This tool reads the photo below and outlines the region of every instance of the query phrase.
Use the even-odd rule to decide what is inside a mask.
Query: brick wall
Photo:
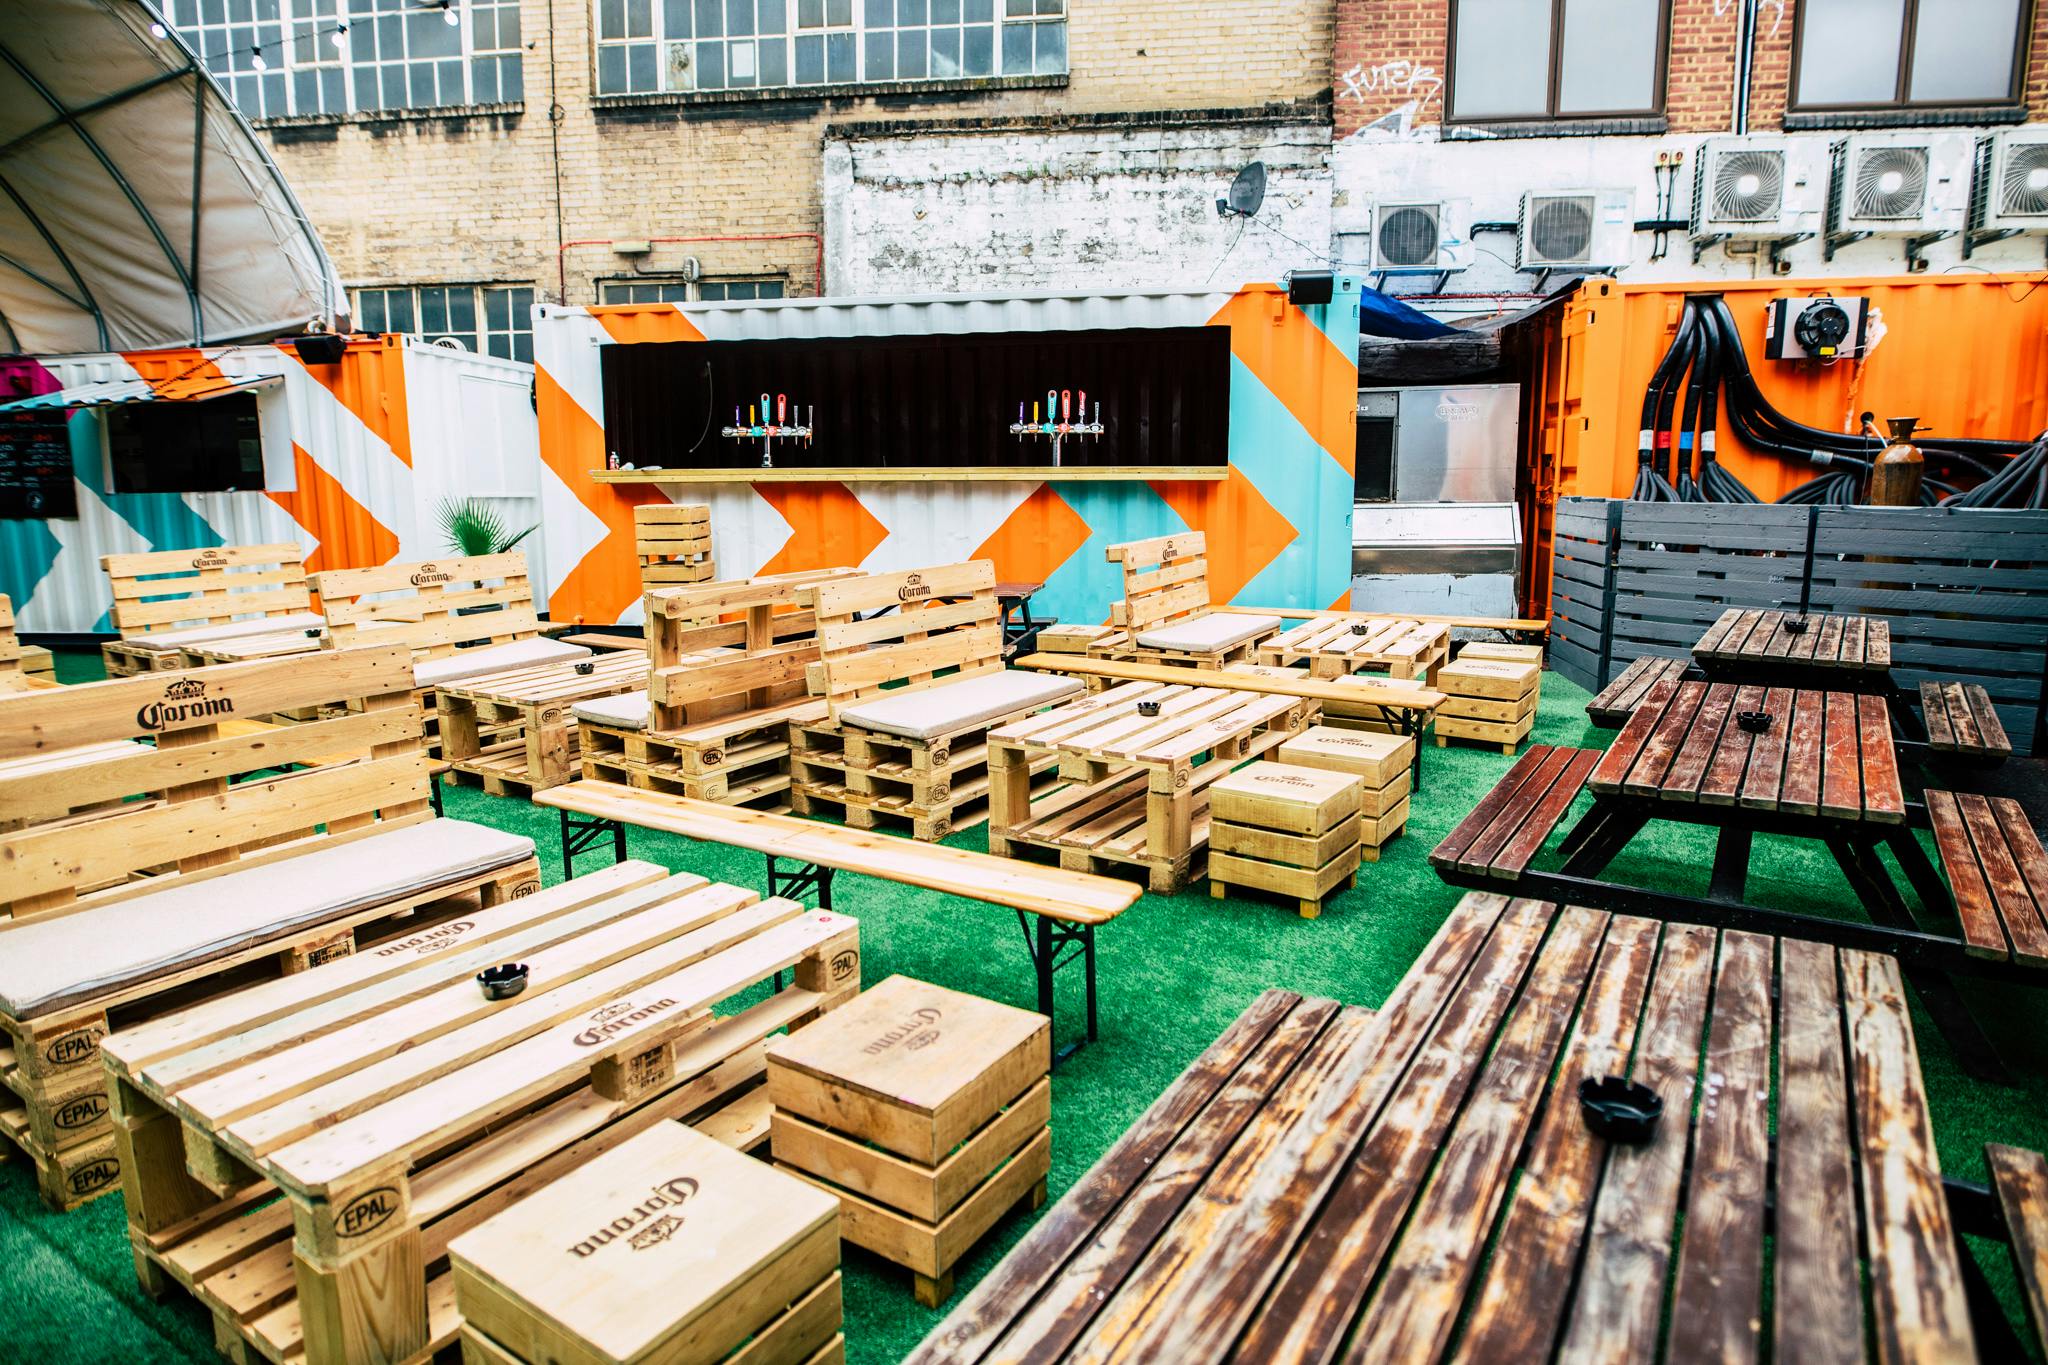
[[[792,295],[815,293],[823,217],[820,179],[824,128],[837,122],[1186,109],[1231,109],[1317,100],[1329,87],[1335,0],[1270,0],[1220,7],[1197,0],[1069,0],[1069,82],[1064,88],[869,97],[744,98],[720,103],[649,102],[600,108],[593,98],[591,0],[524,0],[525,101],[515,113],[273,125],[268,132],[280,163],[351,285],[477,281],[534,282],[550,297],[564,278],[567,303],[592,302],[599,278],[672,273],[694,255],[707,275],[782,275]],[[559,178],[561,236],[570,241],[749,235],[777,239],[666,244],[636,261],[600,245],[570,246],[558,268],[556,186]]]
[[[1429,126],[1442,121],[1448,41],[1449,0],[1337,0],[1336,33],[1333,68],[1334,134],[1340,139],[1382,119],[1404,116],[1410,126]]]

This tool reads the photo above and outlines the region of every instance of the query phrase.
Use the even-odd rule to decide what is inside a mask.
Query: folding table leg
[[[1718,833],[1708,895],[1718,899],[1740,901],[1744,896],[1753,832],[1746,826],[1726,825]]]

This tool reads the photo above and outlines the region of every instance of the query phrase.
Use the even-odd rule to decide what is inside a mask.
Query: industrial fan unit
[[[1439,201],[1381,201],[1374,204],[1372,235],[1372,270],[1392,273],[1409,272],[1434,273],[1463,268],[1465,262],[1451,249],[1446,221],[1445,204]]]
[[[1932,147],[1924,140],[1901,140],[1888,137],[1856,136],[1837,141],[1831,150],[1832,168],[1827,229],[1832,234],[1884,234],[1923,232],[1930,207]]]
[[[1797,210],[1792,197],[1791,148],[1786,138],[1717,138],[1704,143],[1695,164],[1691,234],[1696,238],[1779,238],[1793,233]]]
[[[2008,236],[2018,233],[2048,231],[2048,128],[2028,127],[2002,131],[1983,138],[1977,144],[1968,227],[1973,238]]]
[[[1517,237],[1517,267],[1523,270],[1616,270],[1628,265],[1632,240],[1631,196],[1627,190],[1587,190],[1524,194],[1521,201]]]

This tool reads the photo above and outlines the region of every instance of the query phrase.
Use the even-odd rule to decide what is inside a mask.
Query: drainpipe
[[[1754,56],[1757,0],[1738,0],[1737,68],[1730,132],[1739,135],[1749,132],[1749,105]]]

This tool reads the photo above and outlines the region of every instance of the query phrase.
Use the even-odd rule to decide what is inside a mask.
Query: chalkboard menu
[[[66,410],[0,413],[0,519],[69,519],[77,517],[76,493]]]

